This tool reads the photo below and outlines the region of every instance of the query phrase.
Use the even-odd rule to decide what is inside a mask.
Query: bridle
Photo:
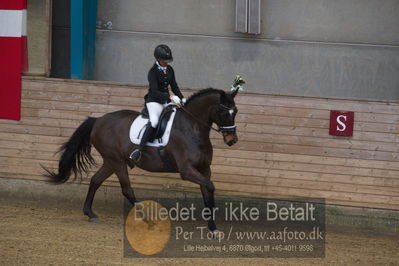
[[[234,132],[236,128],[236,125],[231,125],[233,126],[219,126],[219,130],[223,132],[223,131],[226,132]],[[232,109],[222,104],[219,104],[219,107],[221,107],[226,110],[230,111]]]
[[[203,125],[220,134],[221,134],[224,132],[234,132],[236,128],[236,125],[230,126],[218,126],[218,129],[214,128],[212,125],[210,126],[207,124],[199,120],[190,112],[184,107],[182,106],[180,106],[180,110],[181,109],[186,113],[191,116],[194,120]],[[225,109],[230,110],[230,108],[222,104],[219,104],[219,106]]]

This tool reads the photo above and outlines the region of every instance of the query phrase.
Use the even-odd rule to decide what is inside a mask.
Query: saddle
[[[150,142],[155,141],[153,140],[158,139],[162,138],[163,134],[164,134],[168,124],[168,122],[173,112],[174,112],[175,106],[171,105],[167,105],[163,110],[159,118],[159,121],[156,129],[154,135],[150,138]],[[145,105],[143,109],[141,112],[141,116],[146,119],[149,119],[149,115],[148,110],[146,106]]]
[[[151,139],[147,142],[146,146],[157,147],[164,147],[168,144],[173,123],[176,112],[176,107],[172,105],[165,107],[160,116],[158,125]],[[132,143],[138,145],[140,144],[143,133],[149,122],[148,115],[148,110],[143,109],[142,113],[134,119],[129,131],[129,137]]]

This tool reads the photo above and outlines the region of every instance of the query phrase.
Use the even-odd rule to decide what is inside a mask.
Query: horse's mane
[[[217,93],[221,95],[225,93],[223,90],[212,88],[206,88],[208,89],[203,89],[195,93],[188,98],[186,102],[186,105],[190,104],[190,102],[197,98],[198,98],[204,95],[215,93]]]

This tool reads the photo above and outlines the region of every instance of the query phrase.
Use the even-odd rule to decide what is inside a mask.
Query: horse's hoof
[[[91,219],[90,217],[88,221],[94,223],[98,223],[99,222],[99,218],[97,217],[92,217]]]
[[[212,231],[213,234],[213,238],[220,241],[221,240],[223,240],[225,236],[223,232],[218,230],[216,230]]]

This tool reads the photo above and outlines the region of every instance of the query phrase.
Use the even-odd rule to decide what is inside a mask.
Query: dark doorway
[[[57,0],[53,1],[52,14],[52,44],[51,75],[49,76],[56,78],[70,78],[70,33],[71,29],[70,24],[70,0]]]

